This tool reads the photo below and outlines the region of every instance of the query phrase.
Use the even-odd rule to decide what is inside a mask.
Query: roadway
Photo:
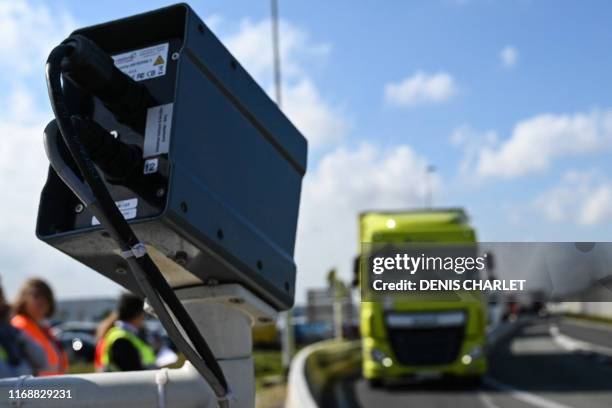
[[[396,386],[385,388],[371,388],[364,379],[357,377],[341,379],[330,386],[326,406],[333,407],[393,408],[398,407],[441,408],[608,408],[612,406],[612,354],[606,355],[607,350],[612,352],[612,329],[602,325],[564,320],[549,319],[536,321],[519,329],[511,336],[499,341],[489,352],[490,369],[481,387],[472,389],[465,389],[449,383],[437,382]],[[575,344],[595,344],[597,352],[580,349]]]

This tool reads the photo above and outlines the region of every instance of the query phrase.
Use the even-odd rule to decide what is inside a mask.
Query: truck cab
[[[486,303],[483,297],[472,296],[462,300],[420,300],[416,294],[407,293],[400,296],[390,296],[379,301],[365,301],[361,303],[360,328],[363,341],[363,376],[374,386],[404,378],[417,379],[431,379],[445,377],[458,377],[468,384],[477,384],[487,368],[486,357],[484,353],[486,326]],[[461,209],[417,210],[389,212],[363,212],[359,218],[360,243],[414,242],[433,243],[476,243],[476,232],[469,224],[467,214]]]

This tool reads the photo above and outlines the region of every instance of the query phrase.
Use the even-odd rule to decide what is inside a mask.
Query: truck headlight
[[[393,364],[393,360],[382,351],[377,349],[373,349],[371,352],[371,356],[374,361],[381,364],[385,367],[391,367]]]
[[[483,348],[480,346],[475,346],[468,351],[468,353],[462,356],[461,361],[464,365],[470,365],[473,361],[482,357],[483,353]]]

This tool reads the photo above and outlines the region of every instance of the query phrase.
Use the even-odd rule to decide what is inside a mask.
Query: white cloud
[[[47,55],[53,46],[66,37],[75,26],[74,20],[67,12],[50,9],[42,4],[35,4],[22,0],[0,1],[0,55],[2,55],[0,62],[5,75],[23,74],[30,74],[34,72],[44,72],[44,63]]]
[[[330,44],[313,42],[306,31],[282,19],[279,23],[281,64],[283,85],[283,110],[308,140],[310,148],[318,148],[335,143],[347,136],[350,130],[350,125],[342,110],[327,102],[308,73],[308,68],[314,62],[323,60],[331,49]],[[272,97],[273,94],[272,82],[273,78],[271,32],[270,19],[265,19],[255,23],[248,19],[241,22],[239,31],[222,36],[227,47],[247,70]]]
[[[490,142],[477,147],[475,151],[466,151],[466,165],[471,173],[481,178],[493,177],[506,178],[512,178],[545,171],[549,168],[556,159],[595,153],[612,148],[612,110],[595,110],[589,113],[559,114],[542,114],[519,122],[515,125],[509,138],[500,143]]]
[[[249,72],[262,84],[268,84],[273,80],[272,71],[273,59],[271,25],[270,19],[264,19],[255,23],[249,19],[245,19],[241,23],[238,31],[222,37],[226,46]],[[281,66],[285,79],[291,79],[305,75],[305,66],[314,58],[321,58],[329,54],[331,47],[328,43],[314,43],[307,32],[285,20],[280,19],[279,27]]]
[[[365,142],[355,149],[339,148],[322,157],[317,168],[308,173],[304,180],[296,252],[296,259],[298,266],[298,295],[302,296],[306,287],[323,285],[325,273],[332,267],[338,267],[343,279],[352,279],[351,270],[352,260],[357,251],[357,217],[359,212],[371,209],[398,209],[423,206],[426,193],[425,179],[424,175],[427,162],[425,158],[419,155],[409,146],[403,145],[388,149],[384,149]],[[440,184],[439,176],[433,175],[432,180],[433,191],[438,191]]]
[[[589,194],[589,195],[583,202],[578,222],[584,225],[594,225],[612,221],[612,183],[607,183],[599,186]]]
[[[447,101],[457,93],[457,88],[454,78],[446,72],[428,73],[422,71],[418,71],[412,75],[396,83],[389,83],[385,85],[385,100],[394,105],[408,107],[425,104],[438,103]]]
[[[328,145],[339,141],[350,132],[350,126],[345,118],[343,113],[340,108],[332,107],[323,100],[318,90],[315,86],[312,81],[307,78],[304,78],[289,87],[285,88],[284,99],[285,112],[295,125],[308,138],[309,146],[319,147],[324,145]]]
[[[215,33],[219,31],[225,21],[223,17],[220,15],[216,14],[212,14],[204,17],[204,21],[207,26],[211,31]]]
[[[508,45],[502,49],[499,53],[499,57],[501,62],[504,67],[509,68],[513,68],[517,64],[519,56],[518,50],[514,46]]]
[[[40,276],[48,280],[55,289],[59,298],[76,297],[117,293],[119,289],[117,285],[38,240],[35,235],[35,226],[39,196],[47,174],[48,162],[42,145],[42,131],[52,116],[47,100],[44,85],[44,63],[51,48],[68,35],[75,25],[72,17],[64,12],[53,9],[41,4],[18,1],[0,1],[0,53],[4,56],[0,60],[0,67],[6,74],[0,80],[4,90],[0,95],[0,133],[2,137],[2,147],[0,151],[0,190],[4,194],[0,204],[0,256],[2,260],[1,283],[8,297],[12,297],[25,279],[31,276]]]
[[[41,276],[48,280],[54,287],[59,298],[104,295],[119,292],[118,286],[95,272],[90,270],[56,250],[38,240],[35,235],[35,228],[40,192],[47,176],[48,161],[44,152],[42,140],[42,131],[51,117],[51,112],[46,109],[39,109],[34,103],[36,99],[23,88],[17,88],[1,103],[8,108],[0,117],[0,132],[3,136],[0,152],[0,191],[4,192],[4,198],[0,203],[0,214],[3,214],[0,224],[0,254],[3,264],[1,282],[8,296],[13,296],[18,288],[28,276]]]
[[[535,207],[549,220],[555,222],[571,222],[579,225],[588,226],[603,224],[612,222],[612,181],[593,171],[587,172],[570,171],[565,173],[558,184],[552,188],[541,193],[534,201]]]
[[[482,149],[487,146],[493,146],[497,141],[498,137],[497,133],[493,131],[479,132],[468,125],[462,125],[454,130],[449,139],[451,145],[458,147],[463,149],[463,156],[459,165],[459,171],[461,176],[467,181],[475,181],[474,177],[474,162],[477,160]]]

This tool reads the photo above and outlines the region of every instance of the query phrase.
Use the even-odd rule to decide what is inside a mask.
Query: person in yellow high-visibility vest
[[[119,300],[117,310],[117,320],[100,341],[103,343],[98,345],[102,349],[101,360],[103,371],[130,371],[150,369],[156,368],[156,356],[154,350],[144,339],[142,335],[145,317],[143,309],[143,301],[134,295],[124,293]]]

